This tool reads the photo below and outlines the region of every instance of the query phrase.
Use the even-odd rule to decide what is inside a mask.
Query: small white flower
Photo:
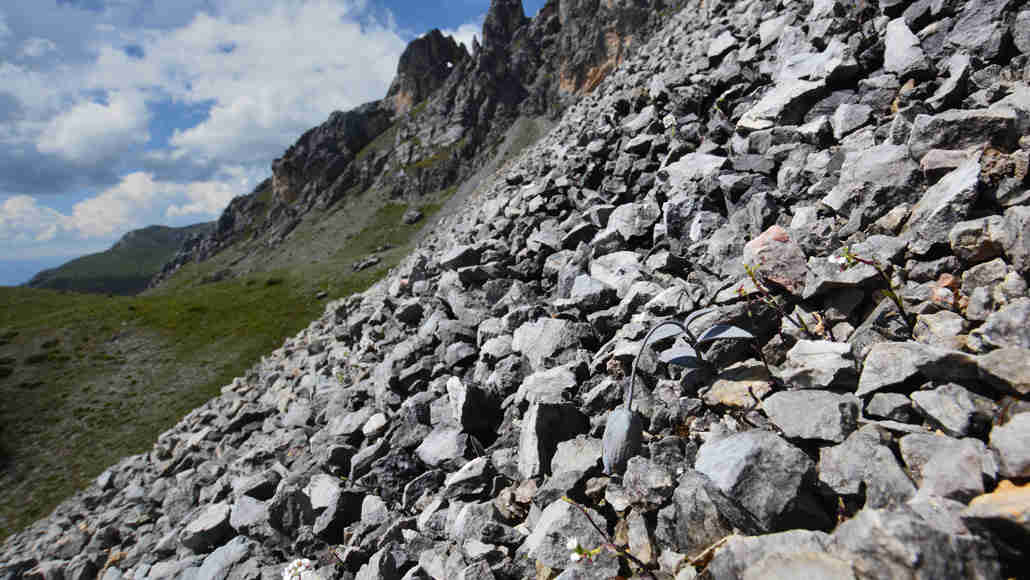
[[[847,262],[847,258],[843,255],[833,254],[827,258],[830,263],[841,265],[845,265]]]
[[[309,572],[314,570],[313,563],[308,559],[295,559],[283,570],[283,580],[292,580],[302,578],[303,572]]]
[[[583,556],[579,553],[573,552],[570,556],[570,560],[574,562],[577,562],[581,560]]]
[[[579,547],[579,543],[578,538],[574,537],[570,537],[567,542],[567,548],[570,550],[575,550]]]

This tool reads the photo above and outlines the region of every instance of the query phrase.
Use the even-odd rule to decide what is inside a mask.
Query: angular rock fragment
[[[864,506],[874,508],[882,508],[901,505],[915,495],[916,487],[905,473],[879,430],[871,425],[853,433],[840,445],[821,448],[818,466],[819,480],[836,494],[857,497],[864,493]]]
[[[841,442],[856,428],[860,405],[858,399],[852,395],[843,395],[821,390],[796,390],[775,393],[762,401],[762,408],[773,422],[788,439],[799,439]]]

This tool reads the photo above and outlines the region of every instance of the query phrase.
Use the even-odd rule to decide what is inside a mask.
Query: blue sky
[[[384,96],[406,43],[435,27],[467,43],[478,33],[490,0],[41,0],[0,3],[0,285],[22,284],[36,271],[84,254],[104,250],[127,231],[152,224],[183,225],[215,219],[232,197],[247,193],[270,173],[270,163],[307,129],[321,122],[334,110],[345,110]],[[534,16],[546,0],[522,0],[527,16]]]

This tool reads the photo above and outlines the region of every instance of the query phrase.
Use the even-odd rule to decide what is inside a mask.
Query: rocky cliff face
[[[1030,116],[1028,9],[1006,0],[864,4],[705,0],[665,18],[667,25],[566,112],[557,127],[440,224],[405,262],[369,292],[331,303],[324,315],[158,439],[151,453],[125,459],[43,521],[4,544],[0,577],[143,578],[274,578],[292,558],[309,557],[323,578],[610,578],[618,575],[642,578],[1005,578],[1023,575],[1030,537],[1030,344],[1027,278],[1030,274],[1030,194],[1026,183]],[[641,450],[616,474],[601,473],[602,435],[611,411],[621,405],[633,363],[637,380],[633,409],[645,429]],[[655,323],[689,316],[688,333],[644,342]],[[726,325],[747,329],[755,339],[733,338]]]
[[[483,45],[476,45],[471,56],[453,40],[435,30],[411,42],[399,60],[397,74],[385,98],[347,112],[334,112],[327,122],[307,132],[272,165],[271,197],[265,182],[250,194],[232,202],[219,221],[220,228],[205,239],[191,240],[151,283],[157,286],[185,263],[205,260],[231,245],[248,241],[255,253],[281,243],[302,220],[315,220],[343,199],[362,196],[410,200],[460,184],[488,160],[505,133],[519,117],[553,116],[591,89],[660,24],[662,11],[678,3],[667,0],[636,0],[632,2],[549,2],[533,20],[526,18],[520,0],[494,0],[484,21]]]

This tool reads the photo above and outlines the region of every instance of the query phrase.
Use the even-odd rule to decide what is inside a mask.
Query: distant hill
[[[41,271],[25,284],[30,287],[81,292],[133,295],[145,289],[150,279],[161,270],[162,265],[173,257],[185,240],[194,235],[205,235],[213,229],[213,221],[184,227],[151,226],[128,232],[108,250],[74,259],[58,267]]]

